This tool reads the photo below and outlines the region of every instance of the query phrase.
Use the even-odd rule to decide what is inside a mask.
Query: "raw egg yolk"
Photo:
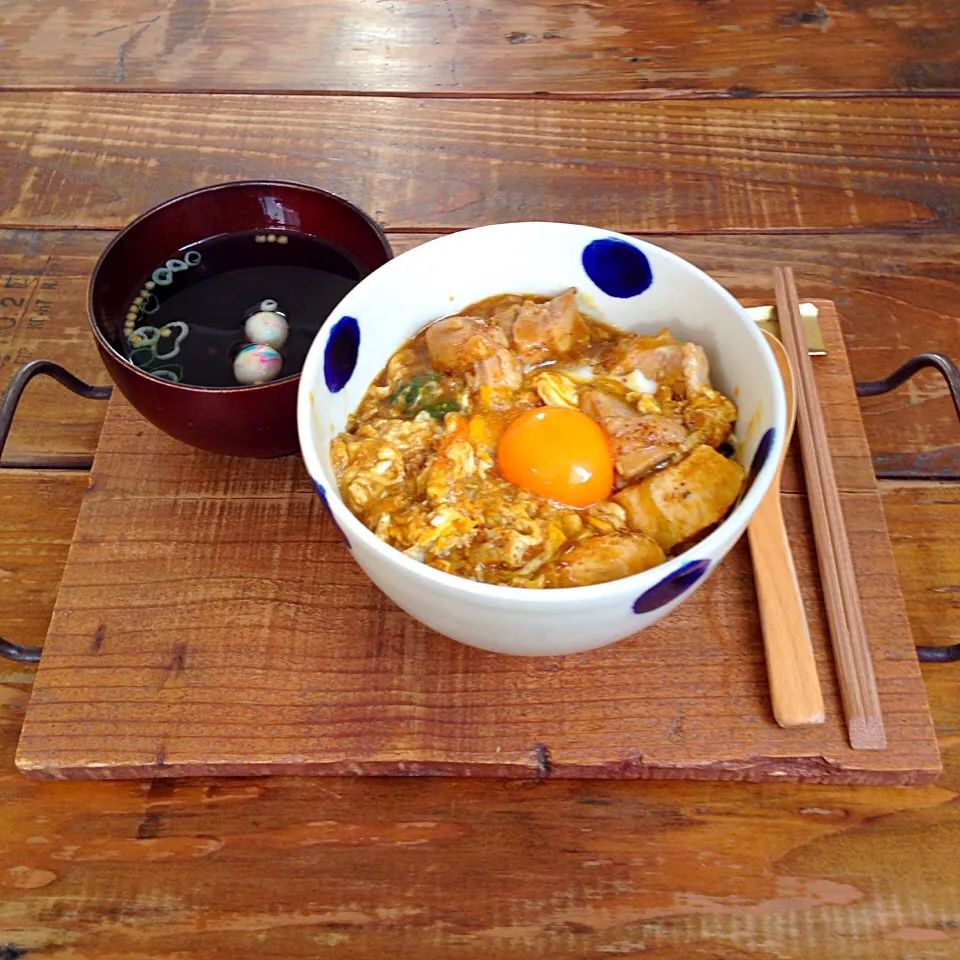
[[[515,485],[552,500],[578,507],[587,506],[607,499],[612,491],[614,467],[606,435],[595,421],[579,410],[547,406],[526,411],[511,422],[501,438],[497,452],[497,466],[502,477]]]

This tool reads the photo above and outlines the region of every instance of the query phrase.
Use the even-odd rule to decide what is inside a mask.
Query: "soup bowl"
[[[506,654],[555,656],[588,650],[631,636],[665,616],[702,584],[736,542],[771,483],[785,441],[785,394],[776,362],[760,331],[735,299],[714,280],[688,262],[650,243],[589,226],[558,223],[525,222],[478,227],[428,242],[401,255],[362,281],[341,301],[319,333],[306,358],[299,390],[297,420],[302,454],[313,482],[356,560],[373,582],[402,609],[435,631],[468,645]],[[745,492],[726,518],[690,549],[645,572],[595,585],[535,590],[481,583],[433,569],[379,540],[343,503],[329,456],[330,441],[340,431],[394,351],[430,322],[492,295],[507,293],[554,295],[575,286],[582,310],[624,330],[651,334],[666,326],[675,336],[702,344],[710,359],[713,385],[738,403],[734,457],[749,471]]]
[[[248,231],[293,230],[317,237],[345,251],[370,272],[391,258],[393,252],[376,222],[349,201],[317,187],[291,182],[265,180],[226,182],[194,190],[161,203],[134,220],[111,240],[94,268],[88,292],[88,313],[99,353],[112,380],[140,414],[177,440],[211,452],[239,456],[272,457],[297,451],[296,404],[299,373],[258,385],[215,387],[178,383],[151,375],[130,362],[123,347],[125,316],[144,278],[168,268],[181,248],[221,235]]]

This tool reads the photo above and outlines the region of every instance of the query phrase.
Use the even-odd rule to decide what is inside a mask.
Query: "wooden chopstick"
[[[799,432],[803,464],[817,553],[841,695],[851,746],[855,749],[882,749],[887,747],[880,702],[844,518],[811,361],[807,349],[792,268],[778,267],[775,271],[777,309],[782,337],[796,375]]]

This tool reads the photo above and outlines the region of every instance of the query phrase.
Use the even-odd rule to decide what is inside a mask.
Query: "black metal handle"
[[[28,382],[39,374],[49,376],[73,392],[85,398],[102,400],[109,398],[113,387],[89,385],[55,362],[39,359],[27,363],[14,374],[0,402],[0,456],[5,446],[20,398]],[[43,647],[20,645],[0,637],[0,656],[20,662],[39,662]]]
[[[28,382],[35,376],[41,374],[47,375],[82,397],[93,399],[108,399],[112,392],[112,387],[89,385],[58,364],[45,360],[34,360],[24,366],[14,375],[0,402],[0,456],[3,451],[20,397]],[[856,382],[855,387],[858,396],[874,396],[893,391],[922,369],[932,367],[938,370],[946,380],[957,414],[960,419],[960,369],[945,355],[931,352],[915,356],[885,378],[873,381]],[[952,645],[942,646],[917,645],[918,658],[923,662],[954,662],[960,660],[960,643]],[[23,662],[39,662],[42,648],[19,645],[0,637],[0,656]]]
[[[894,390],[916,374],[919,370],[929,367],[937,369],[945,379],[959,419],[960,419],[960,368],[943,354],[932,352],[918,355],[910,359],[886,377],[878,380],[854,383],[857,396],[873,396],[883,394]],[[960,643],[943,646],[917,645],[918,658],[921,662],[942,663],[960,661]]]

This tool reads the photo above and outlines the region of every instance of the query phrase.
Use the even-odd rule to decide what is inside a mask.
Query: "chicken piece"
[[[509,296],[498,308],[491,318],[491,324],[499,329],[509,341],[512,334],[513,325],[518,315],[524,299],[520,297]]]
[[[386,386],[382,396],[387,396],[395,391],[403,384],[410,381],[414,376],[421,375],[427,372],[427,368],[419,351],[409,348],[405,348],[396,352],[389,360],[386,367]]]
[[[405,479],[404,463],[400,452],[390,442],[377,438],[357,438],[344,434],[335,438],[331,444],[331,460],[344,501],[351,511],[363,519],[364,512],[378,500],[389,488]]]
[[[711,386],[709,361],[703,347],[689,342],[682,345],[682,368],[686,399],[682,413],[684,424],[691,433],[696,433],[700,440],[715,448],[720,446],[727,439],[738,416],[736,404]]]
[[[682,375],[688,395],[711,387],[709,361],[705,351],[700,345],[688,341],[681,346],[681,369]]]
[[[477,394],[479,402],[488,408],[497,409],[509,405],[512,396],[521,385],[523,380],[523,367],[520,361],[505,344],[496,343],[491,354],[475,362],[472,374],[468,374],[468,381]],[[498,340],[502,335],[498,329],[496,333]]]
[[[654,335],[631,335],[618,339],[604,350],[597,365],[598,369],[615,376],[625,376],[638,370],[645,378],[662,383],[673,383],[683,376],[683,355],[681,346],[668,330],[664,329]]]
[[[618,474],[625,480],[633,480],[672,458],[682,455],[688,435],[682,424],[670,417],[658,414],[641,414],[622,401],[600,390],[589,388],[584,390],[581,399],[581,409],[600,423],[608,438]]]
[[[578,539],[582,536],[589,534],[579,513],[575,511],[569,511],[560,515],[558,521],[563,532],[568,539],[573,540]]]
[[[619,533],[591,537],[574,544],[554,562],[548,574],[547,585],[554,587],[570,587],[601,583],[618,579],[643,571],[664,562],[666,558],[660,546],[646,535],[635,533]]]
[[[435,367],[451,373],[466,373],[466,379],[482,405],[496,409],[509,404],[511,398],[523,381],[523,365],[511,350],[507,337],[499,325],[490,326],[479,318],[457,316],[440,320],[427,328],[425,338],[431,361]]]
[[[493,335],[494,331],[476,317],[454,316],[437,321],[428,327],[424,336],[431,362],[435,368],[452,373],[461,373],[470,369],[476,361],[483,360],[494,352],[497,342]],[[502,345],[507,346],[506,340],[501,334]]]
[[[545,303],[524,302],[517,315],[512,327],[512,337],[515,348],[524,364],[533,365],[552,359],[559,359],[570,352],[579,338],[585,336],[587,332],[576,305],[575,288],[570,289]]]
[[[683,424],[704,443],[717,448],[727,439],[738,416],[737,406],[730,399],[712,388],[707,387],[690,397],[683,409]]]
[[[737,499],[746,471],[735,461],[725,457],[707,445],[699,445],[684,459],[615,494],[612,499],[625,508],[628,526],[653,538],[665,552],[720,521]]]

